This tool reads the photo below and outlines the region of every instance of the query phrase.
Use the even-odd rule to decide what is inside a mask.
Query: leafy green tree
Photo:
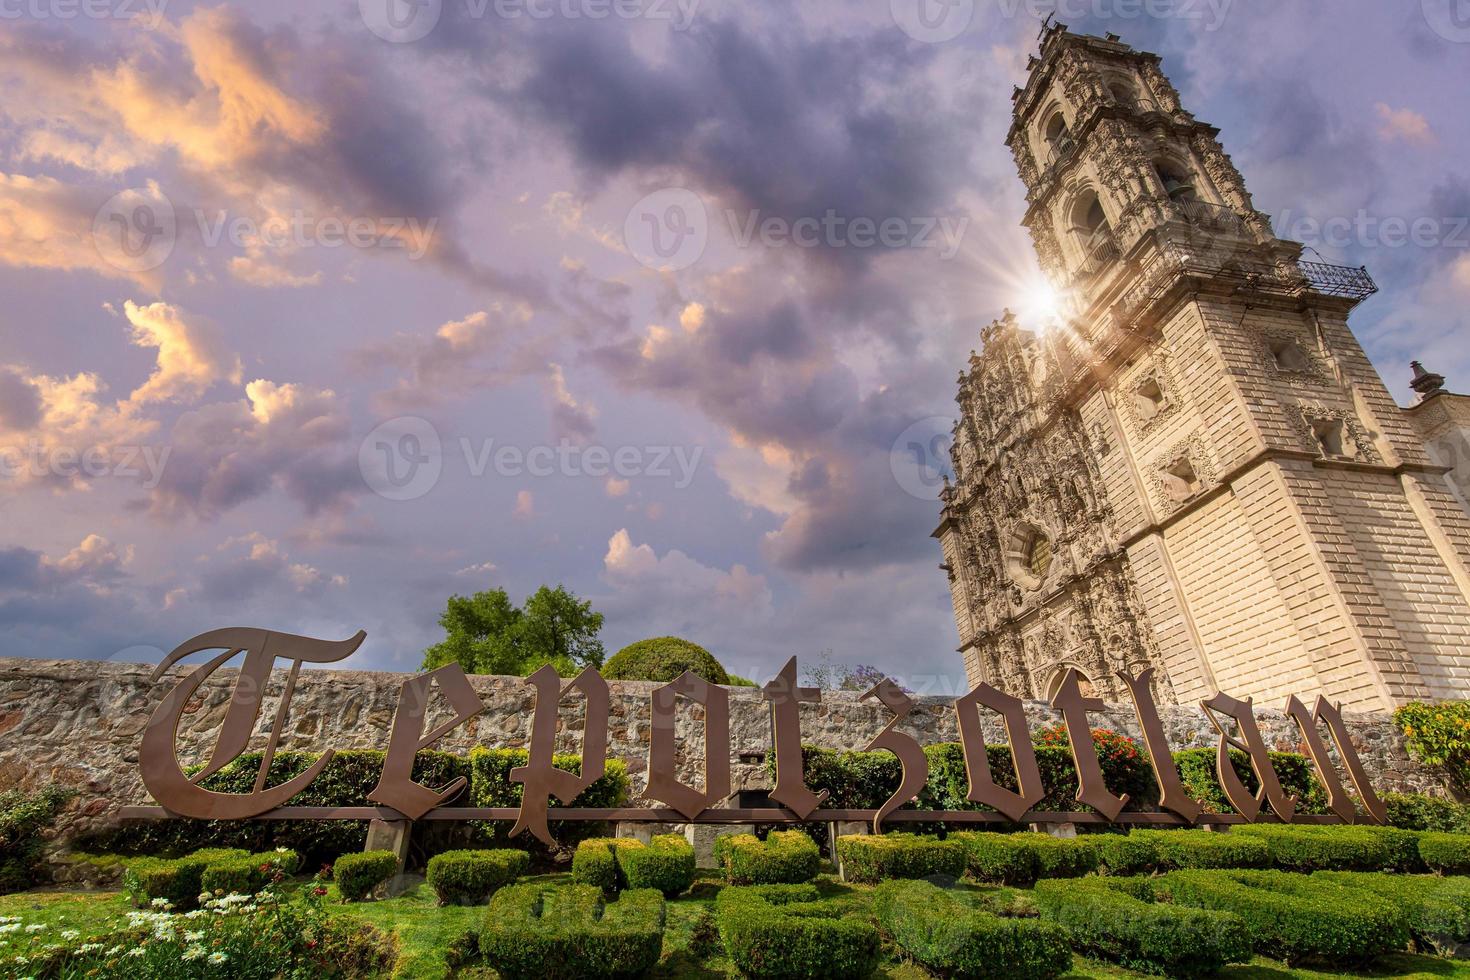
[[[591,605],[559,586],[554,589],[542,586],[518,609],[503,588],[479,592],[469,597],[451,596],[439,621],[446,634],[444,640],[425,651],[423,669],[433,669],[455,661],[468,673],[526,675],[550,662],[561,676],[570,676],[585,666],[600,666],[604,652],[598,636],[605,617],[591,610]]]

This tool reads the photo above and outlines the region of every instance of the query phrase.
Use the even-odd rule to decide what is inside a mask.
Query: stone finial
[[[1445,378],[1441,375],[1426,370],[1419,361],[1415,360],[1410,363],[1415,375],[1410,385],[1424,400],[1445,393],[1444,387]]]

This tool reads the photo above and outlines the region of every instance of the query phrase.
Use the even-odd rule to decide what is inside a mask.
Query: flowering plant
[[[1451,701],[1434,704],[1412,702],[1396,709],[1394,719],[1404,734],[1410,755],[1418,761],[1443,768],[1459,790],[1470,791],[1470,701]]]

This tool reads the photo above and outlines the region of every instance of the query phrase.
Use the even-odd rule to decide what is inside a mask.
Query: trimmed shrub
[[[1440,954],[1451,952],[1460,944],[1470,940],[1470,881],[1463,878],[1351,872],[1317,872],[1313,878],[1363,892],[1368,892],[1390,901],[1403,911],[1417,947],[1422,951]]]
[[[381,885],[387,882],[397,873],[398,863],[396,855],[386,849],[341,855],[332,866],[332,876],[344,901],[360,901],[366,899]]]
[[[464,850],[444,852],[429,859],[427,870],[427,881],[435,891],[441,905],[482,905],[497,889],[514,881],[529,869],[529,855],[524,851],[509,849],[495,850]]]
[[[1202,804],[1207,813],[1235,813],[1218,781],[1216,770],[1217,750],[1212,747],[1177,751],[1173,755],[1186,794]],[[1300,753],[1269,752],[1268,756],[1284,791],[1297,798],[1296,812],[1307,814],[1323,814],[1328,812],[1325,791],[1317,779],[1310,758]],[[1248,753],[1232,748],[1230,755],[1233,768],[1251,794],[1259,791],[1259,782],[1250,763]]]
[[[1449,799],[1413,793],[1384,793],[1379,796],[1387,808],[1389,826],[1414,831],[1470,832],[1470,807]]]
[[[0,894],[25,890],[47,879],[41,859],[45,841],[42,834],[71,799],[76,795],[75,791],[52,786],[33,793],[11,790],[0,793]]]
[[[211,863],[249,857],[249,852],[235,849],[206,849],[178,859],[142,858],[131,861],[126,866],[123,877],[123,888],[135,906],[146,906],[156,899],[164,899],[179,911],[194,908],[202,889],[202,876]]]
[[[599,670],[606,679],[650,681],[664,683],[675,680],[688,669],[712,684],[729,685],[732,679],[717,659],[701,646],[678,637],[658,637],[638,641],[625,647],[612,656]]]
[[[1064,927],[1077,949],[1139,971],[1175,977],[1189,977],[1209,975],[1228,963],[1247,962],[1253,953],[1246,925],[1232,912],[1187,908],[1156,902],[1147,879],[1088,878],[1071,881],[1039,881],[1033,893],[1044,920]]]
[[[469,793],[473,806],[483,808],[512,808],[521,806],[524,786],[510,781],[510,770],[529,764],[529,751],[525,749],[491,749],[478,747],[471,750],[468,762],[471,783]],[[625,805],[629,797],[630,784],[625,764],[620,760],[608,758],[604,774],[575,799],[571,805],[580,808],[613,808]],[[608,824],[589,821],[577,822],[551,820],[549,824],[550,833],[564,846],[573,847],[582,840],[607,835]],[[581,772],[581,756],[576,754],[559,754],[552,757],[555,768],[575,774]],[[506,822],[477,822],[477,826],[493,839],[504,839],[512,825]],[[548,803],[552,813],[563,804],[553,795]]]
[[[1158,864],[1157,848],[1150,840],[1125,833],[1098,833],[1081,836],[1076,839],[1093,852],[1098,873],[1109,875],[1126,876],[1151,873]]]
[[[300,867],[301,857],[286,848],[277,851],[218,859],[210,862],[200,877],[201,891],[226,894],[253,894],[277,877],[288,877]]]
[[[734,886],[722,889],[716,897],[716,916],[724,945],[733,963],[744,976],[774,979],[827,978],[834,980],[859,980],[868,976],[877,964],[881,940],[876,927],[858,917],[844,917],[839,906],[821,901],[814,885],[790,885]]]
[[[1230,833],[1260,838],[1267,843],[1271,865],[1282,870],[1302,872],[1321,870],[1383,870],[1394,866],[1397,855],[1390,847],[1388,839],[1365,828],[1350,826],[1328,826],[1258,824],[1237,826]]]
[[[668,897],[674,897],[692,885],[695,872],[695,855],[693,847],[683,837],[676,835],[657,835],[646,845],[635,839],[598,838],[582,842],[574,853],[572,874],[574,882],[596,886],[609,894],[628,888],[653,888]]]
[[[987,832],[964,831],[950,834],[947,839],[961,842],[966,850],[966,867],[970,876],[980,881],[1020,885],[1028,884],[1036,879],[1038,870],[1037,850],[1024,835]]]
[[[1235,912],[1246,922],[1256,952],[1291,964],[1308,958],[1339,962],[1360,961],[1405,948],[1410,938],[1406,916],[1393,904],[1375,895],[1345,888],[1325,879],[1273,870],[1175,871],[1164,878],[1164,885],[1175,904]]]
[[[1065,878],[1081,876],[1096,871],[1098,863],[1098,852],[1089,842],[1088,837],[1058,838],[1042,833],[1029,833],[1023,834],[1037,852],[1038,878]]]
[[[625,890],[616,901],[606,901],[600,888],[578,884],[555,886],[524,884],[502,888],[490,903],[479,938],[479,950],[485,961],[505,980],[580,980],[585,977],[633,978],[643,974],[657,963],[661,952],[665,913],[664,899],[657,891],[640,889]]]
[[[809,881],[817,875],[821,866],[821,854],[815,842],[802,831],[772,831],[763,842],[751,834],[725,835],[715,839],[714,858],[725,870],[727,879],[732,885],[766,884],[797,884]]]
[[[1199,829],[1168,830],[1138,829],[1129,835],[1151,845],[1156,851],[1159,869],[1261,868],[1270,862],[1270,850],[1265,840],[1257,837]]]
[[[1020,918],[1004,918],[973,908],[954,894],[924,881],[892,881],[881,884],[874,893],[874,910],[880,926],[910,958],[945,976],[1026,980],[1046,980],[1069,972],[1072,958],[1065,931],[1055,924]]]
[[[854,835],[838,837],[836,844],[844,881],[874,883],[884,880],[923,878],[933,875],[946,875],[956,879],[964,873],[966,865],[966,848],[961,842],[905,833],[894,833],[883,835]]]
[[[1425,865],[1433,871],[1450,874],[1464,874],[1470,871],[1470,834],[1435,832],[1425,832],[1418,837],[1418,852]]]

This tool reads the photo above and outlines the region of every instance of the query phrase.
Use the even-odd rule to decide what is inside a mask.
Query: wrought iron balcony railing
[[[1175,206],[1184,218],[1192,225],[1199,229],[1237,234],[1244,234],[1248,229],[1243,217],[1232,208],[1192,198],[1175,200]]]
[[[1120,253],[1114,237],[1110,231],[1102,230],[1095,234],[1089,245],[1087,256],[1077,273],[1077,281],[1084,282],[1093,279],[1112,263],[1120,258]]]
[[[1365,267],[1347,267],[1315,262],[1299,262],[1298,267],[1314,291],[1328,295],[1357,300],[1365,299],[1378,291],[1378,287]]]

